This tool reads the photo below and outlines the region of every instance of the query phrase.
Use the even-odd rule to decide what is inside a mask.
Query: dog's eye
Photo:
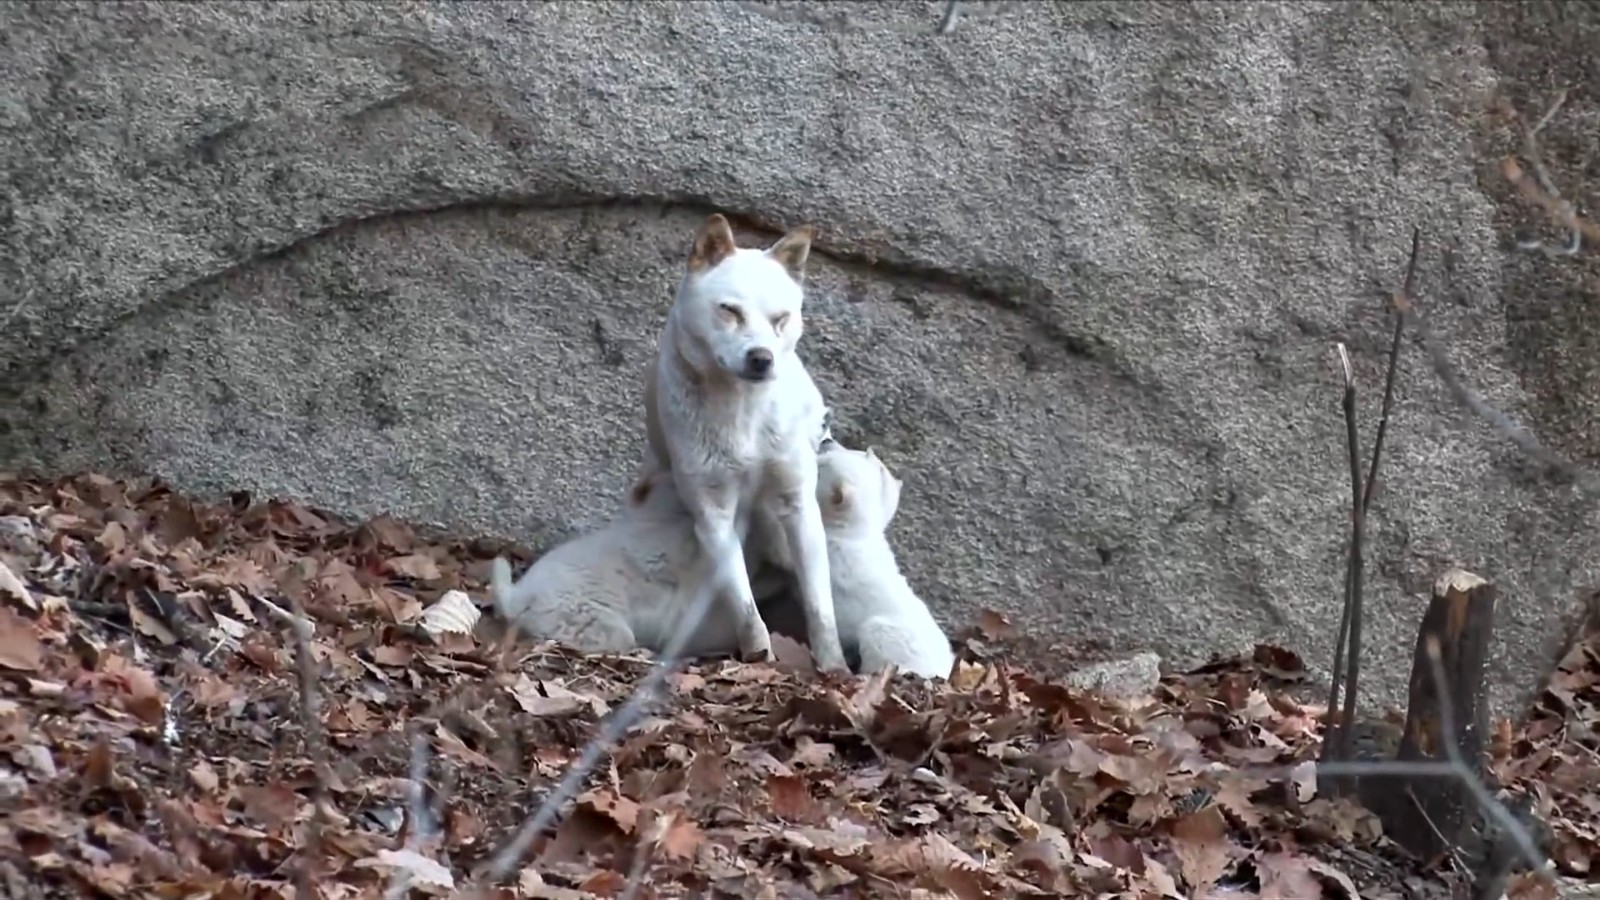
[[[771,320],[775,331],[782,332],[790,321],[790,314],[785,313],[775,317]]]
[[[743,322],[743,314],[739,308],[733,305],[724,303],[719,305],[719,312],[736,324]]]

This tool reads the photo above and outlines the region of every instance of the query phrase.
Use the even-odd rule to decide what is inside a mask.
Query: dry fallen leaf
[[[0,606],[0,667],[17,671],[31,672],[40,669],[45,651],[34,623],[5,606]]]
[[[451,590],[442,595],[434,604],[427,608],[422,617],[422,627],[434,637],[445,633],[472,634],[481,616],[478,609],[464,592],[457,590]]]
[[[18,603],[30,612],[40,612],[39,604],[22,580],[11,569],[4,560],[0,560],[0,601],[6,601]]]
[[[22,659],[20,674],[0,681],[0,737],[11,747],[0,836],[21,883],[67,884],[118,895],[291,897],[316,797],[324,849],[317,879],[325,897],[377,897],[396,873],[414,873],[410,893],[449,897],[466,889],[470,862],[492,859],[653,664],[641,654],[584,654],[545,640],[493,641],[471,601],[496,554],[525,566],[534,554],[499,542],[423,538],[391,518],[356,525],[298,504],[236,496],[210,507],[157,484],[84,476],[37,483],[0,475],[0,520],[27,522],[27,542],[0,545],[5,563],[39,602],[25,607],[0,587],[0,654]],[[1356,851],[1371,896],[1405,895],[1410,863],[1394,856],[1358,807],[1313,796],[1314,766],[1302,762],[1291,779],[1306,801],[1295,805],[1250,770],[1316,759],[1327,711],[1298,703],[1276,684],[1301,678],[1299,658],[1272,646],[1166,678],[1150,696],[1129,702],[1067,687],[1027,670],[1039,660],[990,647],[1015,629],[996,614],[963,646],[949,681],[813,674],[803,646],[781,644],[775,663],[688,660],[602,760],[551,832],[535,839],[520,875],[485,890],[486,898],[624,896],[640,864],[638,899],[692,895],[841,900],[890,892],[909,898],[1156,897],[1349,897],[1355,886],[1341,869]],[[1491,750],[1497,776],[1532,795],[1555,833],[1550,857],[1569,880],[1591,871],[1600,855],[1600,766],[1579,740],[1600,728],[1600,636],[1568,653],[1526,724],[1498,724]],[[307,743],[300,663],[309,662],[324,748]],[[312,618],[305,661],[289,628],[297,600]],[[1545,881],[1514,879],[1509,900],[1544,900]],[[92,614],[127,607],[136,620]]]

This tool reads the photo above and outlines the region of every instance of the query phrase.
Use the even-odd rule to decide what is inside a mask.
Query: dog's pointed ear
[[[806,266],[812,241],[815,235],[815,228],[810,225],[802,225],[788,232],[766,251],[767,255],[780,263],[797,283],[804,280]]]
[[[688,267],[691,273],[711,269],[732,254],[736,247],[731,227],[727,219],[721,213],[712,213],[697,231],[688,261]]]
[[[629,501],[632,506],[641,506],[647,501],[654,487],[654,478],[650,475],[640,476],[629,492]]]

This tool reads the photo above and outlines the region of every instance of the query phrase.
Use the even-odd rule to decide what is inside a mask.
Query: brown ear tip
[[[653,481],[649,478],[642,478],[635,483],[630,492],[630,496],[631,502],[635,505],[643,504],[648,498],[653,488]]]

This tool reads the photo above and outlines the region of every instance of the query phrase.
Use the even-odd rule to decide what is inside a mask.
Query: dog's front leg
[[[738,493],[736,487],[702,482],[690,476],[677,479],[680,495],[693,516],[696,538],[710,562],[708,575],[698,592],[714,592],[714,600],[723,601],[721,613],[734,615],[741,655],[750,661],[771,657],[770,635],[754,598],[737,525]],[[696,595],[696,605],[701,601],[701,595]]]
[[[848,670],[836,623],[826,542],[820,508],[816,495],[817,478],[815,456],[808,455],[797,464],[787,464],[772,473],[777,483],[778,517],[792,557],[798,579],[810,646],[820,669]]]

